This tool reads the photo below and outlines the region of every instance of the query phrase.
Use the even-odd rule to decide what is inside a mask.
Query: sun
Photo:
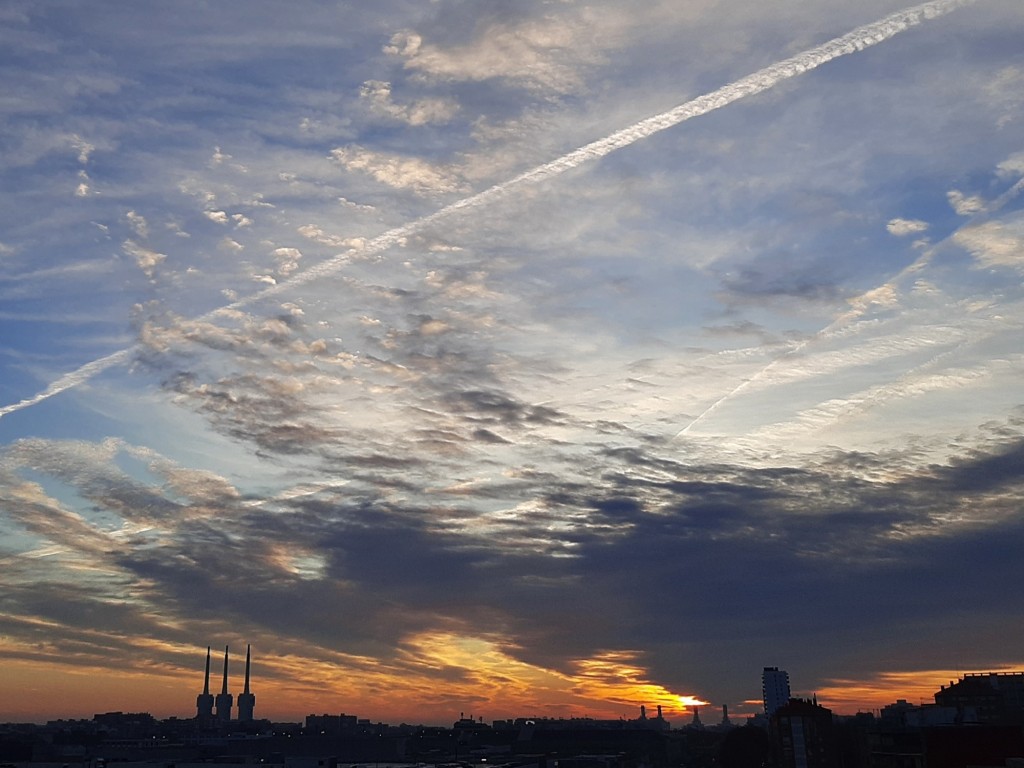
[[[678,696],[678,700],[683,707],[686,708],[709,705],[709,703],[701,699],[693,696],[685,695],[683,696]]]

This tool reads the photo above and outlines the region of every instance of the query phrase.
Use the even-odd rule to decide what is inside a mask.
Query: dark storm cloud
[[[941,611],[939,597],[915,596],[911,607],[888,592],[888,579],[903,579],[929,561],[937,542],[951,549],[960,530],[943,530],[941,519],[957,510],[963,500],[949,497],[942,474],[921,480],[883,484],[852,483],[823,472],[743,472],[745,482],[711,480],[721,468],[707,470],[708,480],[669,484],[635,483],[627,496],[620,481],[607,495],[580,499],[577,487],[552,496],[568,511],[588,507],[587,524],[565,536],[580,547],[578,557],[567,560],[563,570],[606,598],[620,594],[631,620],[642,627],[656,617],[679,634],[685,623],[699,618],[705,632],[716,626],[726,635],[735,625],[757,620],[793,622],[802,627],[818,623],[823,612],[850,627],[881,611],[873,618],[895,621],[909,612]],[[858,587],[865,596],[856,610],[831,616],[831,595]],[[981,521],[976,535],[980,546],[997,527],[1015,539],[1021,533],[1015,524]],[[688,582],[707,584],[706,573],[728,569],[730,562],[743,567],[714,581],[714,588],[697,591],[680,588]],[[794,602],[761,601],[774,590],[801,597]]]
[[[308,501],[286,515],[247,510],[234,516],[194,522],[181,528],[158,548],[124,554],[119,565],[143,579],[158,585],[160,594],[184,615],[231,621],[323,646],[386,657],[394,653],[404,637],[445,622],[445,615],[462,622],[484,609],[466,595],[488,587],[476,587],[475,568],[486,556],[434,523],[437,510],[395,510],[383,503],[352,504],[351,500],[338,498],[336,502]],[[288,572],[278,560],[295,552],[317,556],[323,563],[322,570],[307,578]]]
[[[109,651],[86,630],[101,625],[178,642],[218,626],[299,644],[311,657],[362,653],[396,664],[408,637],[445,628],[482,629],[515,639],[514,656],[569,673],[576,661],[614,649],[636,649],[662,680],[680,686],[711,685],[730,648],[740,654],[741,639],[756,630],[763,658],[799,650],[803,664],[812,671],[863,653],[865,644],[880,652],[897,627],[913,626],[920,632],[943,632],[950,604],[967,600],[978,616],[1007,617],[1024,608],[1024,598],[986,588],[994,580],[1013,584],[1024,572],[1016,553],[1024,542],[1024,470],[1020,463],[1024,441],[996,430],[989,448],[923,474],[865,477],[897,463],[896,457],[838,453],[800,469],[688,464],[649,448],[607,449],[588,462],[587,481],[560,472],[523,471],[503,483],[425,494],[414,473],[392,484],[391,471],[402,472],[403,461],[338,489],[276,499],[242,498],[200,473],[151,464],[151,470],[176,479],[173,489],[110,471],[110,454],[71,444],[24,443],[6,451],[7,463],[57,477],[89,498],[98,510],[125,516],[129,506],[179,511],[146,516],[161,525],[160,532],[116,540],[70,526],[61,545],[104,563],[95,579],[71,589],[10,589],[4,599],[9,633],[32,643],[39,630],[25,619],[35,617],[64,626],[51,651],[80,654],[84,664]],[[471,398],[474,411],[502,423],[519,423],[530,410],[500,398]],[[15,512],[28,529],[49,533],[32,522],[51,513],[29,498]],[[493,516],[480,511],[497,500],[505,509],[512,498],[529,505]],[[172,632],[149,616],[173,616],[186,623]],[[134,596],[127,603],[111,604],[106,596],[127,590]],[[387,465],[384,455],[366,461],[374,470]],[[419,502],[387,499],[396,490]],[[30,582],[37,566],[21,561]]]
[[[942,473],[943,479],[953,492],[963,493],[993,491],[1012,488],[1024,482],[1024,440],[1009,445],[996,453],[989,455],[978,455],[954,462],[952,466]]]

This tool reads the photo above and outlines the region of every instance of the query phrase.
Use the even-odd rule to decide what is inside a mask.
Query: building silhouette
[[[255,696],[250,690],[250,676],[251,646],[247,644],[244,685],[244,691],[238,696],[237,705],[239,722],[247,723],[251,723],[254,719]]]
[[[215,697],[216,713],[216,719],[219,724],[228,724],[231,720],[231,711],[233,703],[233,697],[228,691],[228,646],[225,646],[225,652],[223,670],[222,692]]]
[[[972,722],[988,724],[1005,723],[1024,724],[1024,672],[984,673],[968,673],[955,682],[950,682],[949,686],[941,686],[934,698],[937,705],[952,708],[957,712],[957,721],[961,724]]]
[[[941,687],[934,695],[935,704],[913,704],[902,698],[881,709],[880,715],[867,733],[868,765],[901,768],[905,766],[935,768],[962,768],[966,766],[1003,766],[1024,755],[1024,671],[969,673]]]
[[[733,726],[732,722],[730,721],[727,704],[722,704],[722,718],[719,727],[725,729],[732,728]]]
[[[210,648],[208,645],[206,660],[203,692],[197,696],[197,710],[196,719],[201,727],[209,727],[213,722],[213,718],[214,698],[209,689],[210,671],[210,665],[211,659],[210,652]]]
[[[762,689],[765,716],[770,719],[778,708],[787,704],[791,698],[789,678],[788,672],[777,667],[764,667],[762,677]]]
[[[778,707],[772,716],[770,731],[778,765],[782,768],[837,768],[839,760],[831,710],[821,706],[814,701],[791,699],[788,703]]]
[[[721,724],[703,728],[698,706],[691,706],[692,722],[671,729],[660,708],[653,718],[642,704],[637,719],[617,719],[522,717],[485,724],[482,718],[462,715],[452,727],[376,723],[350,715],[309,715],[305,725],[254,720],[255,697],[251,688],[251,645],[247,645],[244,689],[234,702],[228,690],[229,650],[226,646],[221,694],[210,695],[211,647],[207,649],[202,693],[196,697],[196,718],[157,720],[147,713],[106,712],[87,720],[57,720],[39,724],[0,724],[0,758],[6,761],[77,765],[92,768],[123,761],[168,766],[205,763],[210,766],[273,765],[282,768],[333,768],[342,764],[397,763],[455,767],[463,760],[501,755],[520,768],[674,768],[681,765],[728,768],[956,768],[971,766],[1015,766],[1024,752],[1024,672],[972,673],[936,692],[936,704],[912,704],[903,698],[875,713],[835,717],[815,699],[777,701],[789,691],[789,675],[775,667],[765,667],[762,679],[765,709],[774,711],[770,719],[760,712],[743,726],[730,728],[728,706],[722,706]],[[237,702],[237,720],[230,719]]]

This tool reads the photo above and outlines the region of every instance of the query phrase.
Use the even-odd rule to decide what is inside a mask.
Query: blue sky
[[[928,3],[918,9],[890,0],[619,2],[381,2],[203,4],[10,2],[0,14],[0,116],[0,559],[4,560],[0,655],[19,673],[0,688],[34,717],[74,700],[84,713],[120,707],[125,691],[88,686],[114,669],[139,681],[132,704],[160,713],[187,714],[203,645],[254,643],[269,712],[303,714],[309,697],[331,692],[329,711],[444,722],[457,713],[634,715],[639,706],[699,700],[752,712],[762,665],[787,667],[797,688],[846,710],[937,687],[950,670],[1014,668],[1023,604],[1002,586],[1020,581],[1024,274],[1024,8],[1009,0]],[[765,89],[653,133],[642,122],[719,89],[727,94],[763,70]],[[775,66],[867,25],[856,46],[790,78]],[[613,152],[572,153],[623,130],[628,138]],[[52,681],[32,695],[19,688],[27,679]]]

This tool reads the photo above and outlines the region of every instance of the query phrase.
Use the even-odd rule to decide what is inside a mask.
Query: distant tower
[[[728,709],[728,705],[723,703],[722,708],[722,716],[721,727],[726,728],[731,728],[732,724],[729,718]]]
[[[694,705],[693,716],[690,726],[691,728],[698,729],[702,730],[704,727],[699,715],[699,707]]]
[[[228,645],[225,650],[223,673],[223,680],[221,693],[216,696],[216,717],[219,722],[226,723],[230,722],[231,718],[231,712],[233,701],[233,696],[228,693]]]
[[[250,654],[251,646],[247,645],[245,672],[244,691],[238,697],[237,705],[238,707],[238,718],[240,722],[252,722],[254,718],[255,695],[250,692]]]
[[[788,704],[791,697],[788,672],[775,667],[767,667],[763,668],[762,683],[764,710],[766,715],[769,719],[778,708]]]
[[[203,693],[197,696],[197,718],[201,723],[208,724],[212,721],[213,717],[214,698],[210,693],[209,687],[211,654],[208,646],[206,661]]]

